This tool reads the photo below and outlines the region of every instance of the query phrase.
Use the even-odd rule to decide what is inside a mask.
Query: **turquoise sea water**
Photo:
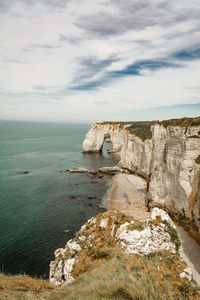
[[[102,166],[111,166],[116,164],[117,160],[114,156],[108,155],[105,150],[102,154],[81,154],[82,142],[90,126],[85,124],[54,124],[19,122],[6,122],[0,121],[0,265],[1,271],[12,274],[25,273],[30,275],[48,277],[49,262],[54,258],[53,254],[56,248],[64,247],[68,239],[72,238],[86,220],[102,211],[97,204],[101,203],[110,180],[105,177],[92,185],[90,177],[86,174],[79,174],[61,173],[60,171],[68,168],[81,166],[90,169],[96,169]],[[20,174],[24,171],[29,171],[29,174]]]

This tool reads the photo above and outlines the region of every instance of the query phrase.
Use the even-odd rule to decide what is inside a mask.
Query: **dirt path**
[[[180,239],[181,241],[180,255],[182,258],[192,270],[193,276],[197,283],[200,285],[200,247],[194,239],[190,237],[189,236],[185,230],[180,226],[176,226],[177,231]]]
[[[146,221],[150,215],[145,206],[145,197],[146,185],[146,181],[139,177],[134,175],[120,174],[116,174],[113,178],[111,193],[110,198],[108,205],[108,210],[116,209],[117,210],[122,211],[126,214],[132,216],[141,221]]]

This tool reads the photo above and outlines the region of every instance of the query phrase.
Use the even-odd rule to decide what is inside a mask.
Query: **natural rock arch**
[[[100,152],[104,151],[103,150],[103,146],[105,145],[106,140],[110,139],[109,140],[112,145],[112,147],[113,149],[113,144],[112,144],[111,137],[110,133],[105,133],[103,137],[103,139],[102,144],[100,148]]]

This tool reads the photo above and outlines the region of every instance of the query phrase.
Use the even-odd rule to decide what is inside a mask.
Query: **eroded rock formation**
[[[167,213],[158,208],[153,208],[150,219],[148,219],[146,223],[142,223],[132,217],[127,216],[119,212],[110,211],[94,217],[82,226],[81,230],[77,233],[75,238],[67,242],[66,247],[55,250],[55,260],[50,263],[50,282],[56,285],[65,285],[71,282],[81,274],[85,272],[89,266],[96,260],[110,258],[111,252],[120,248],[124,250],[128,254],[137,254],[143,256],[147,256],[153,253],[168,252],[172,254],[178,253],[180,242],[173,223]],[[184,276],[184,267],[179,268],[177,276]]]
[[[90,130],[89,130],[83,143],[83,151],[84,153],[89,152],[98,152],[102,151],[104,141],[108,139],[112,143],[113,149],[111,149],[115,152],[117,152],[121,150],[124,132],[124,129],[130,126],[132,124],[130,123],[123,123],[105,122],[105,125],[104,123],[100,124],[94,124]]]
[[[139,175],[147,179],[148,183],[147,199],[150,205],[154,206],[156,205],[164,208],[174,215],[176,218],[185,223],[188,228],[192,228],[197,236],[197,240],[200,236],[200,143],[200,118],[184,118],[184,119],[164,121],[162,122],[146,122],[120,123],[107,122],[93,125],[87,135],[83,145],[83,152],[94,152],[102,150],[104,139],[108,137],[110,138],[114,151],[120,152],[120,159],[119,166]],[[151,127],[151,134],[145,134]]]

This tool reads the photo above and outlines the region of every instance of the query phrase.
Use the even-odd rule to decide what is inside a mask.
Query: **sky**
[[[0,0],[0,120],[18,120],[64,122],[93,122],[109,120],[118,120],[125,121],[140,120],[165,119],[188,116],[200,116],[200,0],[95,0]]]

